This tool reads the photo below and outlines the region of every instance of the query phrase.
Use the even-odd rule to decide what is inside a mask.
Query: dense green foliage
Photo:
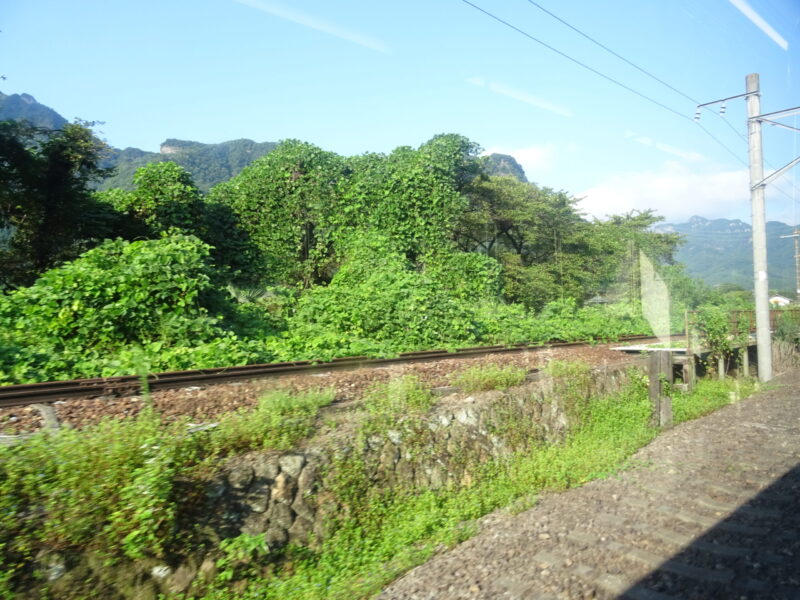
[[[675,313],[713,300],[713,294],[684,275],[671,259],[679,238],[650,231],[658,219],[649,211],[589,222],[579,214],[574,197],[512,177],[491,175],[496,163],[479,157],[478,145],[458,134],[438,135],[417,148],[401,147],[390,153],[343,157],[298,140],[285,141],[204,196],[186,169],[171,161],[146,164],[133,177],[133,188],[90,193],[89,186],[100,173],[100,147],[87,127],[71,124],[59,132],[44,132],[9,122],[0,131],[8,169],[0,183],[0,255],[5,293],[0,298],[0,383],[131,373],[138,363],[153,371],[268,360],[325,359],[348,355],[386,355],[409,350],[470,345],[584,339],[601,340],[650,331],[639,307],[639,250],[651,257],[674,293]],[[172,140],[175,154],[196,150],[201,145]],[[583,304],[594,296],[600,304]]]
[[[94,200],[88,188],[89,184],[103,175],[104,171],[97,166],[104,149],[83,123],[67,124],[60,130],[43,129],[11,121],[0,122],[0,229],[6,241],[0,242],[0,289],[14,285],[28,285],[44,270],[64,261],[74,258],[113,229],[114,215],[106,206]]]
[[[5,370],[0,373],[0,381],[28,381],[60,379],[136,372],[138,361],[144,360],[152,371],[207,366],[221,366],[268,358],[255,342],[241,341],[208,311],[216,302],[211,283],[213,273],[208,262],[209,247],[193,237],[176,234],[162,239],[136,242],[110,241],[87,252],[78,259],[43,274],[34,285],[0,296],[0,359]]]

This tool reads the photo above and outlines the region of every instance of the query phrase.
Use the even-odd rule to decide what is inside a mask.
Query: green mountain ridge
[[[34,97],[28,94],[15,94],[7,95],[0,92],[0,120],[24,120],[35,126],[53,129],[61,129],[68,121],[54,110],[36,101]]]
[[[96,185],[97,190],[106,190],[114,188],[133,189],[133,177],[137,169],[149,163],[173,161],[187,170],[200,190],[206,192],[218,183],[228,180],[238,174],[245,166],[271,151],[277,146],[277,142],[258,142],[248,139],[241,139],[212,144],[170,138],[161,143],[160,152],[151,152],[132,147],[121,149],[111,147],[109,155],[101,165],[106,168],[114,168],[113,174]],[[56,129],[61,128],[67,121],[53,109],[37,102],[34,97],[28,94],[7,95],[0,93],[0,120],[26,120],[35,126]],[[487,172],[493,175],[508,175],[527,183],[524,171],[512,156],[500,154],[486,156]]]
[[[739,219],[710,219],[694,216],[687,223],[658,225],[654,229],[661,233],[677,233],[684,236],[685,242],[676,253],[676,260],[686,265],[686,271],[690,276],[698,278],[710,285],[733,284],[749,289],[753,286],[752,227]],[[769,288],[794,298],[795,278],[794,247],[793,240],[781,236],[793,234],[793,226],[777,221],[769,221],[766,226]]]
[[[161,145],[160,153],[149,152],[130,147],[123,150],[113,149],[110,157],[105,161],[104,166],[115,168],[114,174],[101,182],[97,189],[105,190],[113,188],[133,189],[133,176],[137,169],[149,163],[171,161],[177,163],[191,173],[193,179],[200,190],[207,192],[211,187],[236,175],[246,166],[275,148],[278,144],[274,142],[258,143],[248,139],[242,139],[213,144],[206,144],[194,141],[167,139]]]

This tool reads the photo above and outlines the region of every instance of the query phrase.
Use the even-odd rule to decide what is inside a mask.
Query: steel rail
[[[368,367],[374,368],[386,365],[462,358],[475,356],[585,345],[591,342],[586,341],[570,342],[554,341],[546,344],[523,344],[467,347],[450,351],[443,349],[402,353],[392,358],[370,358],[362,356],[356,357],[336,358],[329,361],[298,361],[155,373],[147,376],[147,383],[150,390],[157,390],[265,378],[283,375]],[[137,375],[110,377],[0,386],[0,408],[51,402],[64,399],[130,395],[140,393],[143,379]],[[617,341],[652,340],[653,336],[640,335],[623,337]]]

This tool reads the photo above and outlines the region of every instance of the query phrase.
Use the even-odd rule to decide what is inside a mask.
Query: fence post
[[[742,350],[742,369],[744,377],[750,377],[749,352],[749,338],[744,344]]]
[[[691,393],[694,389],[696,376],[695,361],[695,356],[690,351],[686,356],[683,365],[683,381],[686,386],[686,391]]]
[[[661,427],[672,427],[672,404],[671,399],[664,394],[664,384],[673,382],[672,353],[668,350],[663,351],[655,350],[650,353],[649,360],[649,394],[652,410],[651,417],[653,425]]]

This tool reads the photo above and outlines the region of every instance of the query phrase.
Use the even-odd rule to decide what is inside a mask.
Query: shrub
[[[473,308],[470,304],[442,291],[438,284],[416,269],[401,255],[382,245],[379,237],[360,238],[348,251],[349,255],[329,285],[311,288],[298,300],[295,313],[288,321],[289,329],[283,339],[286,347],[304,352],[306,358],[326,358],[330,353],[345,352],[396,352],[419,349],[427,349],[476,341],[476,327]],[[320,352],[316,355],[310,348]]]
[[[134,373],[136,356],[144,355],[151,369],[184,368],[242,363],[269,356],[261,343],[241,341],[210,314],[205,305],[211,300],[211,267],[208,262],[209,247],[192,236],[174,235],[162,239],[132,242],[108,241],[71,262],[45,273],[31,286],[0,297],[0,381],[16,382],[88,376]]]

